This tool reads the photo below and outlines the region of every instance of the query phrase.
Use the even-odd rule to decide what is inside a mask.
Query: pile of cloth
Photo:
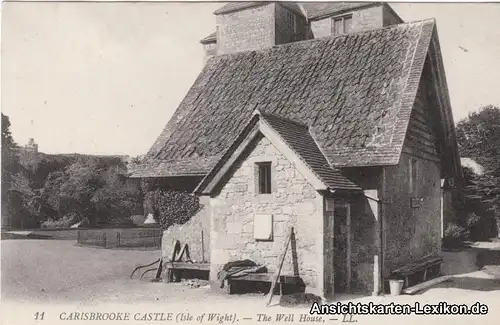
[[[243,260],[239,260],[226,263],[223,267],[221,271],[218,272],[218,279],[221,283],[220,288],[224,288],[224,280],[232,278],[240,277],[248,274],[255,273],[267,273],[267,268],[262,265],[258,265],[254,262],[248,259]]]

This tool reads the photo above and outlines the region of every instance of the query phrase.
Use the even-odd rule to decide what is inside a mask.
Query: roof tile
[[[261,114],[262,119],[277,132],[286,143],[317,176],[326,185],[331,189],[354,190],[361,190],[361,188],[351,181],[338,169],[331,167],[310,133],[309,128],[305,125],[297,123],[291,120],[284,119],[270,114]]]
[[[433,19],[387,27],[382,29],[350,35],[291,43],[264,50],[243,52],[215,57],[209,61],[148,154],[148,158],[169,161],[187,161],[191,157],[204,157],[206,164],[202,169],[210,170],[215,160],[236,137],[242,130],[254,110],[277,115],[308,125],[317,142],[333,166],[361,166],[397,164],[402,146],[404,135],[392,133],[407,122],[409,115],[406,110],[413,105],[412,87],[407,88],[408,77],[421,74],[423,62],[413,61],[414,53],[419,52],[419,58],[426,54],[434,24]],[[188,143],[191,149],[184,149]]]

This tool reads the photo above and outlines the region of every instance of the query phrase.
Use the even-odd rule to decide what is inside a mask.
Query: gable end
[[[442,152],[443,144],[443,133],[440,123],[442,123],[439,108],[431,99],[430,92],[432,92],[430,74],[430,68],[428,60],[426,60],[423,73],[420,81],[419,86],[411,114],[410,120],[407,131],[403,149],[403,152],[424,159],[439,162]]]

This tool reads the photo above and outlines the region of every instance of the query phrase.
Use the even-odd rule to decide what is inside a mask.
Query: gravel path
[[[276,306],[265,308],[265,298],[261,295],[228,295],[212,292],[206,288],[190,288],[181,284],[150,283],[142,281],[127,279],[136,265],[150,263],[159,257],[160,251],[110,250],[75,246],[73,241],[45,240],[2,240],[0,244],[2,252],[2,298],[0,324],[33,324],[33,314],[38,311],[44,311],[51,324],[57,324],[61,313],[76,311],[127,312],[131,315],[149,313],[191,313],[194,317],[210,313],[226,313],[237,316],[242,324],[261,324],[257,320],[257,313],[265,313],[273,319],[269,324],[274,324],[277,313],[291,313],[295,315],[293,323],[297,323],[301,314],[307,314],[309,307],[287,308]],[[380,297],[367,297],[351,300],[355,301],[381,303],[439,303],[439,302],[472,304],[478,301],[488,305],[490,312],[485,316],[426,316],[425,323],[445,325],[478,324],[482,325],[497,324],[500,317],[500,278],[487,272],[479,271],[461,275],[450,282],[440,284],[416,296]],[[423,324],[423,316],[355,316],[356,325],[389,324]],[[329,316],[325,316],[320,323],[341,324],[341,320],[331,321]],[[220,324],[216,319],[209,323],[206,318],[203,323]],[[89,322],[72,321],[72,324],[89,324]],[[138,322],[125,322],[119,324],[137,324]],[[188,324],[196,323],[195,319],[184,323]]]

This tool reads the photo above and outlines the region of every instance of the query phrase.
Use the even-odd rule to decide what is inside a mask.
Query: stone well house
[[[287,254],[284,272],[291,272],[294,265],[309,289],[323,296],[330,296],[334,293],[353,291],[377,294],[383,290],[384,280],[392,269],[428,254],[439,253],[441,246],[443,210],[450,206],[442,203],[442,192],[461,182],[461,172],[454,127],[436,24],[433,19],[404,23],[386,3],[249,3],[229,3],[216,12],[216,32],[201,41],[206,50],[206,65],[167,125],[148,153],[146,163],[130,177],[155,179],[166,188],[182,188],[198,195],[204,208],[186,224],[172,227],[164,234],[164,255],[169,256],[173,238],[190,244],[193,258],[200,260],[202,256],[211,263],[210,277],[214,281],[220,267],[229,261],[249,258],[274,270],[290,227],[294,227],[296,257]],[[201,229],[205,249],[201,250]]]

